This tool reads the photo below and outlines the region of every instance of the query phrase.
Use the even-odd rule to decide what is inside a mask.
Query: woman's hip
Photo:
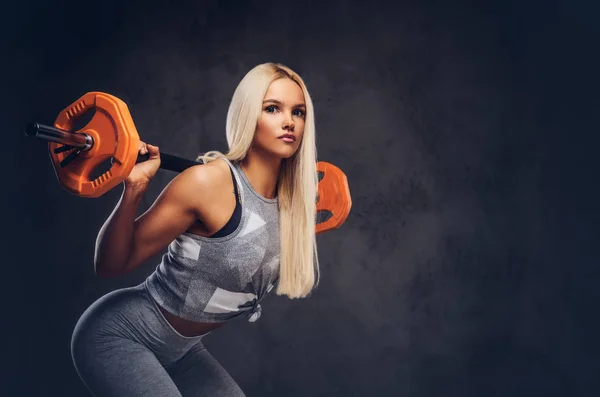
[[[71,343],[71,347],[74,360],[80,357],[89,357],[129,344],[142,346],[152,351],[162,365],[169,366],[181,358],[190,349],[194,346],[202,343],[203,335],[194,337],[185,337],[179,334],[169,325],[142,283],[136,286],[119,289],[102,296],[89,306],[79,319],[74,328]]]

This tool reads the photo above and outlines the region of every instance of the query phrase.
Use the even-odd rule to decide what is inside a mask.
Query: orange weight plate
[[[136,162],[140,139],[127,106],[123,101],[112,95],[100,92],[89,92],[63,110],[58,116],[54,124],[55,128],[71,131],[75,120],[94,108],[95,114],[86,126],[74,133],[85,133],[93,139],[93,145],[91,149],[80,153],[71,163],[64,167],[59,166],[61,162],[70,152],[53,153],[61,145],[53,142],[49,143],[49,154],[59,181],[66,190],[83,197],[94,198],[99,197],[120,183],[128,176]],[[91,172],[102,163],[112,157],[114,161],[110,169],[94,179],[90,179]]]
[[[317,164],[317,171],[319,175],[318,192],[317,209],[316,234],[339,227],[343,224],[349,215],[352,204],[347,178],[341,169],[328,162],[320,161]]]

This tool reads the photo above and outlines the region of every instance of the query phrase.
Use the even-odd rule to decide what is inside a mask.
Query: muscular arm
[[[195,221],[204,219],[208,216],[223,183],[220,169],[209,164],[191,167],[176,176],[165,188],[150,208],[142,215],[135,219],[141,198],[147,188],[132,188],[126,187],[119,202],[101,229],[97,239],[94,266],[97,275],[103,277],[114,277],[128,273],[148,259],[163,250],[179,235],[189,229]]]

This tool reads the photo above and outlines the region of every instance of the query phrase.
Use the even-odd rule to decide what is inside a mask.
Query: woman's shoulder
[[[204,164],[195,165],[186,169],[177,175],[172,181],[173,187],[181,194],[188,197],[192,197],[194,201],[199,200],[207,200],[211,201],[221,199],[228,191],[232,184],[228,163],[222,159],[218,159]]]
[[[235,205],[235,198],[232,193],[233,185],[228,163],[224,160],[218,159],[207,163],[193,166],[188,168],[176,176],[173,180],[174,185],[171,197],[180,205],[190,209],[199,221],[205,225],[211,231],[215,231],[222,227],[223,220],[232,212]]]
[[[179,174],[180,177],[190,182],[196,182],[202,184],[208,184],[217,185],[227,180],[229,174],[229,166],[225,159],[217,159],[203,164],[199,164],[188,168]]]

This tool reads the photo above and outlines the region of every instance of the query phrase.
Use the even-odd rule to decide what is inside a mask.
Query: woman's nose
[[[295,126],[293,119],[291,115],[286,115],[285,119],[283,123],[283,129],[288,129],[293,131],[293,130]]]

